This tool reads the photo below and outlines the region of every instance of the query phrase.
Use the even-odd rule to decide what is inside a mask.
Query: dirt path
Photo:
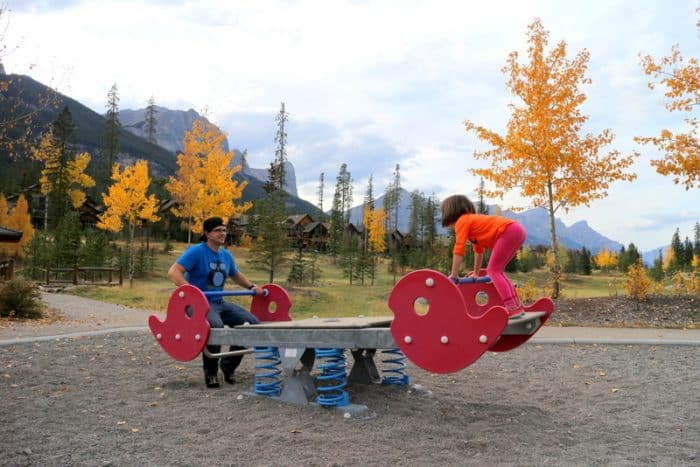
[[[131,308],[67,294],[53,293],[42,293],[42,299],[51,311],[48,319],[36,321],[29,320],[21,321],[0,321],[0,341],[13,339],[22,340],[28,340],[35,337],[74,334],[104,330],[139,328],[147,326],[148,316],[155,313],[162,317],[164,313],[157,313],[153,311]]]

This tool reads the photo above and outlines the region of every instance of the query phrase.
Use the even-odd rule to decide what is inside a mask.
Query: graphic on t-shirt
[[[208,279],[209,283],[215,287],[223,287],[226,278],[225,269],[225,264],[220,262],[210,262],[209,266],[211,270],[208,275]]]

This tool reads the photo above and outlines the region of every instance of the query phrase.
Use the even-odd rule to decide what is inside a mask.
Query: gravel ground
[[[0,412],[3,418],[0,440],[0,465],[389,465],[699,465],[700,448],[700,379],[700,347],[683,346],[527,344],[508,353],[488,354],[466,370],[448,375],[433,375],[409,364],[410,386],[402,387],[354,384],[349,387],[352,402],[368,409],[345,419],[344,412],[315,406],[291,406],[272,399],[249,396],[254,380],[254,359],[247,356],[237,374],[238,384],[210,390],[204,386],[199,359],[184,364],[170,359],[147,332],[127,332],[0,345]],[[52,307],[70,311],[49,317],[41,323],[0,323],[0,339],[54,335],[90,329],[142,326],[150,313],[59,294],[48,294],[43,297]]]
[[[0,458],[5,466],[34,465],[478,465],[698,465],[700,431],[698,365],[699,347],[527,345],[505,354],[488,354],[466,370],[450,375],[435,376],[409,365],[412,387],[352,385],[350,389],[352,403],[366,405],[368,411],[345,419],[342,412],[311,406],[292,406],[269,399],[243,395],[253,385],[254,359],[245,357],[236,385],[213,389],[204,388],[199,360],[181,364],[168,358],[147,333],[125,333],[0,346],[0,411],[3,415],[3,434],[0,438]]]

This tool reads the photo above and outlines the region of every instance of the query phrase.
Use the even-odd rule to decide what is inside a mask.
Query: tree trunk
[[[134,262],[134,257],[132,245],[133,245],[134,232],[135,228],[133,224],[129,228],[129,238],[127,248],[128,266],[128,270],[129,284],[130,288],[133,288]]]
[[[547,186],[548,196],[548,206],[550,226],[550,234],[551,246],[553,257],[553,263],[551,271],[552,275],[552,298],[556,300],[559,296],[560,290],[559,278],[560,274],[560,264],[557,238],[556,233],[552,188],[551,182],[549,182]]]

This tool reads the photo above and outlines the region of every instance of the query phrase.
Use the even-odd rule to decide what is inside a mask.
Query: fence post
[[[123,269],[121,265],[120,264],[119,271],[119,285],[122,286],[123,284]]]
[[[49,285],[50,283],[50,279],[49,281],[50,275],[50,268],[47,266],[45,269],[45,281],[46,285]]]
[[[77,285],[78,283],[78,268],[77,264],[74,264],[73,269],[73,285]]]

